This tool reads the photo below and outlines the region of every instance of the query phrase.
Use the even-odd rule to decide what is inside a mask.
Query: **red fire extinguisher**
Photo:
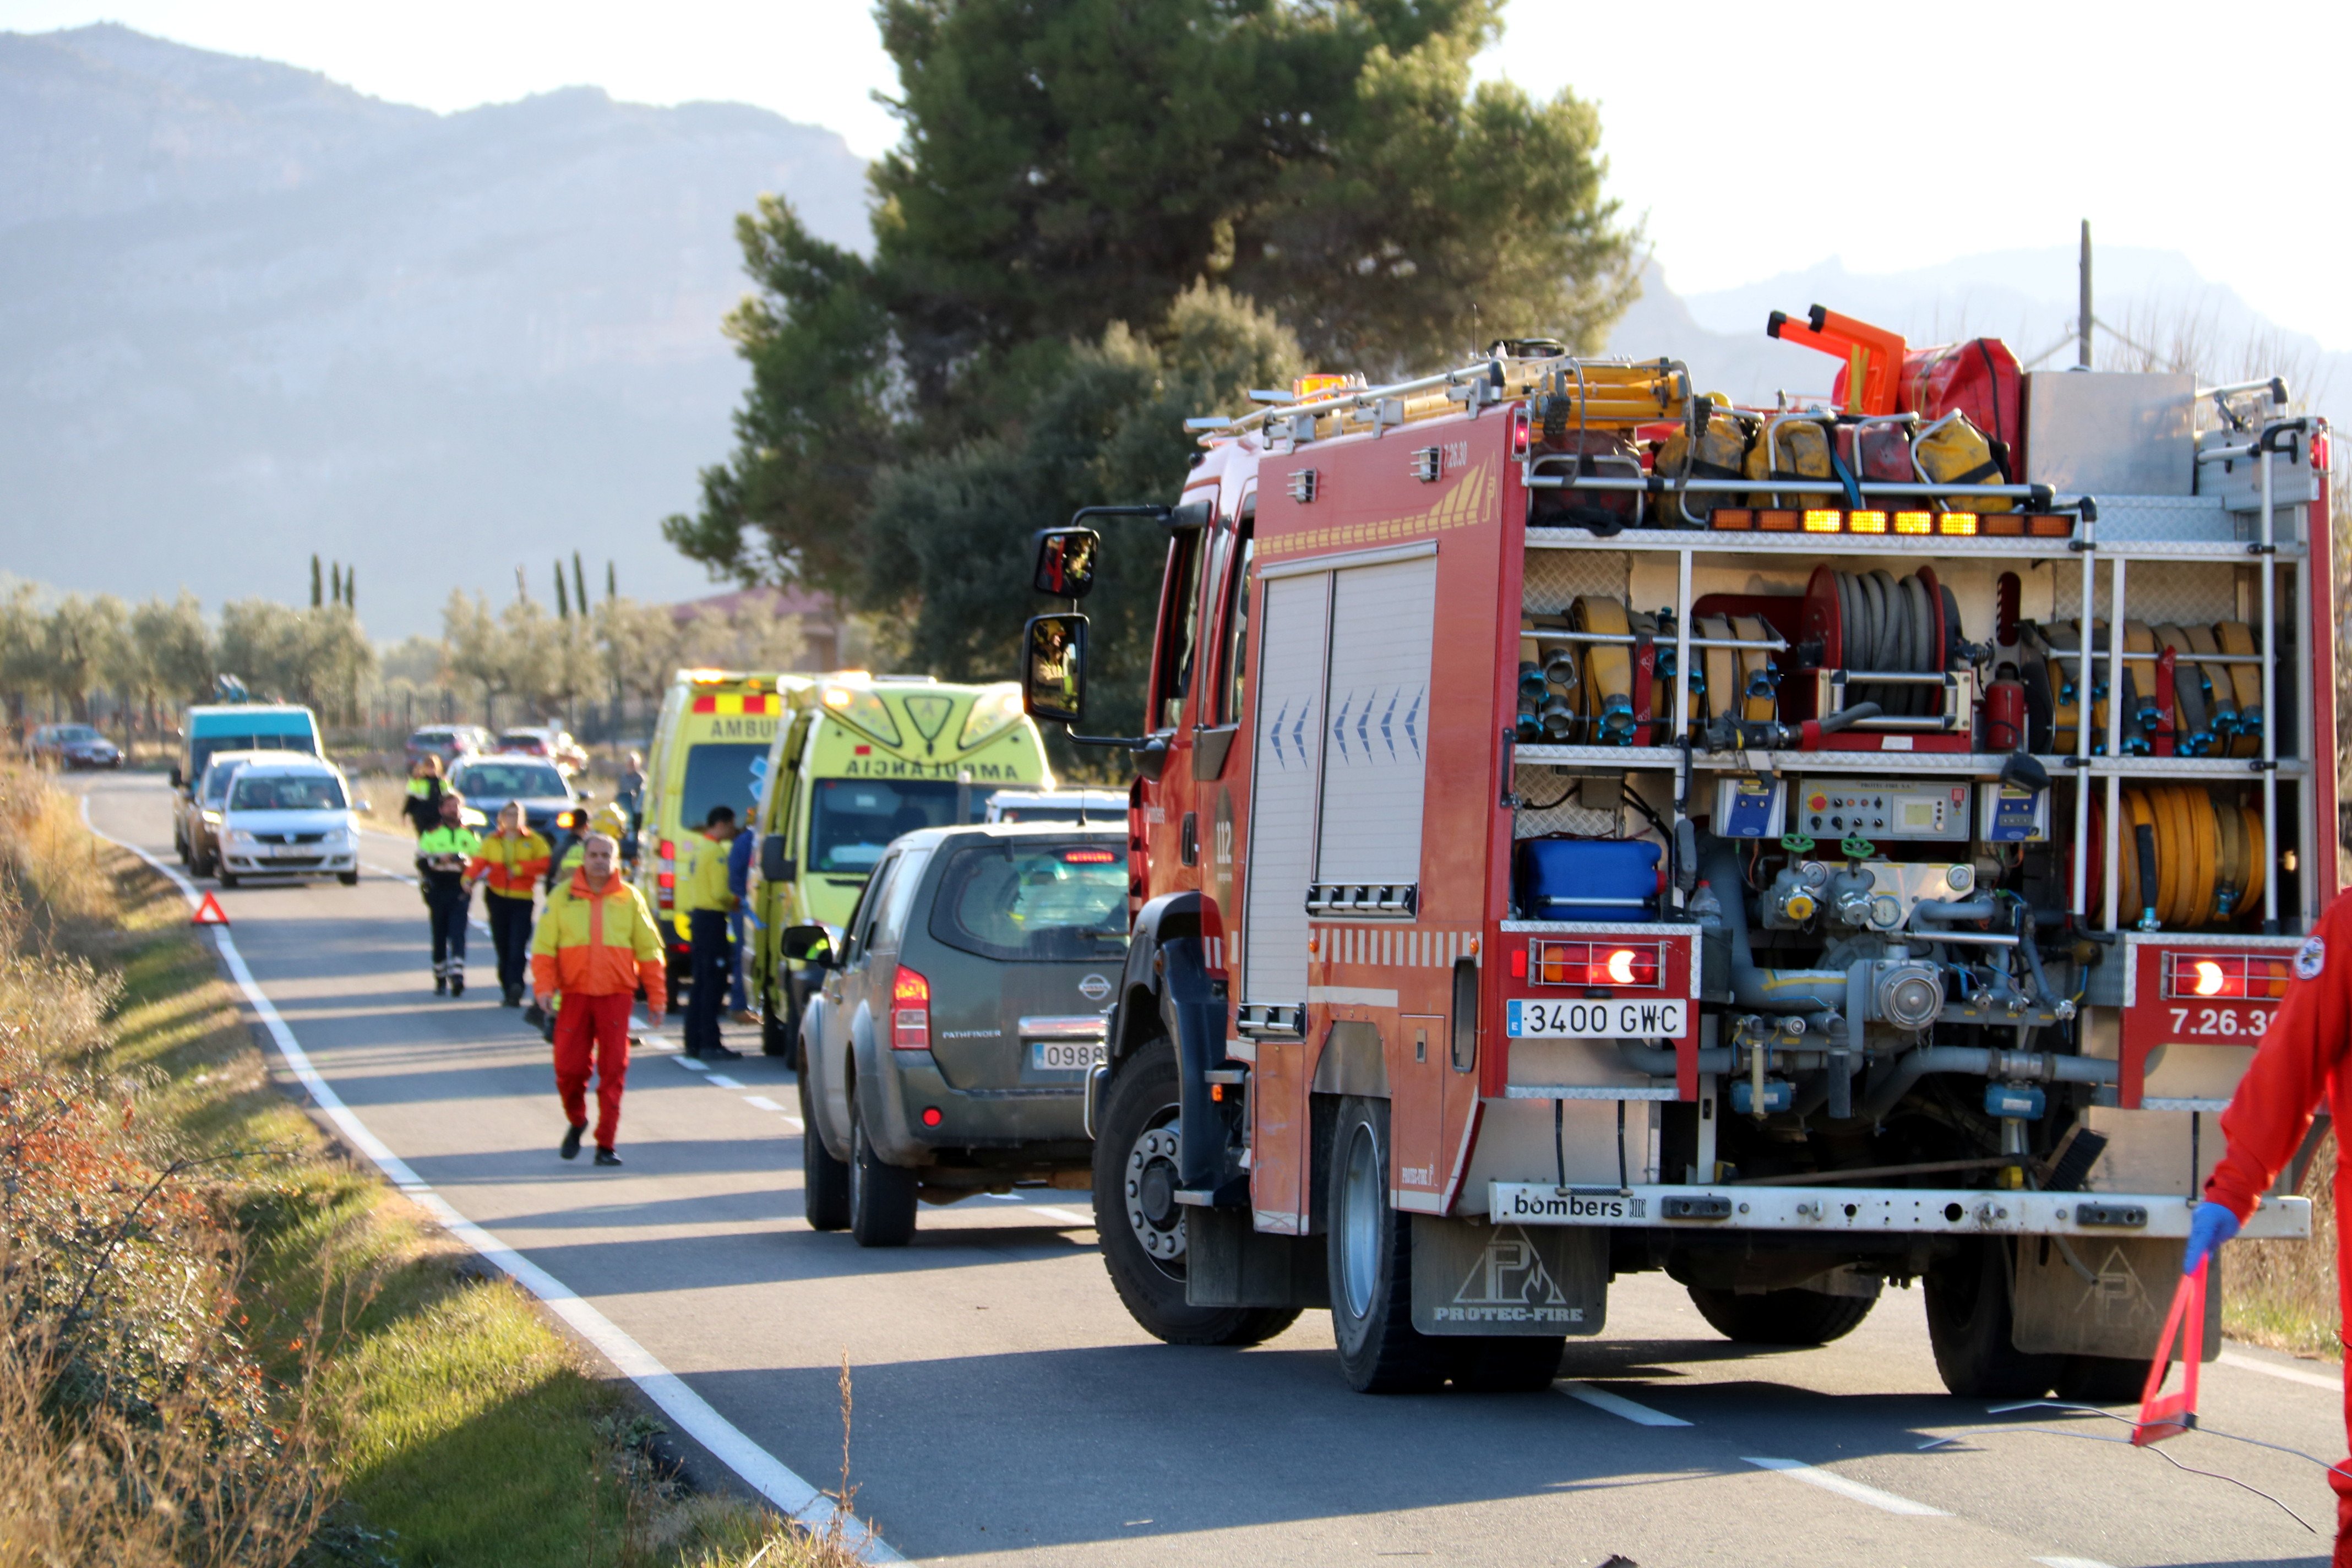
[[[2025,743],[2026,706],[2024,687],[2016,678],[2012,667],[2003,665],[2001,675],[1988,685],[1982,703],[1984,724],[1984,749],[1989,752],[2006,752],[2022,749]]]

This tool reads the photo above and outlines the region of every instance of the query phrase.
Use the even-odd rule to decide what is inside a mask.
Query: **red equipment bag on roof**
[[[2000,339],[1981,338],[1958,343],[1906,349],[1896,390],[1897,410],[1918,413],[1928,423],[1956,410],[1964,413],[1977,428],[2005,449],[2011,476],[2022,472],[2021,369],[2012,352]],[[1848,374],[1842,366],[1832,383],[1832,402],[1845,408]]]
[[[1906,356],[1898,390],[1898,408],[1917,413],[1929,422],[1957,409],[1990,439],[2006,447],[2011,475],[2022,473],[2021,369],[2012,352],[2000,339],[1981,338],[1958,343],[1910,350]]]

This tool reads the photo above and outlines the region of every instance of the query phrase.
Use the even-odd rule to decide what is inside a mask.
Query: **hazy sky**
[[[2102,242],[2174,249],[2282,324],[2315,334],[2328,349],[2352,349],[2352,297],[2336,284],[2352,182],[2334,104],[2352,44],[2352,7],[2302,5],[2260,15],[2161,3],[2095,5],[2064,1],[1805,9],[1706,1],[1620,11],[1520,0],[1483,68],[1545,94],[1566,86],[1600,103],[1613,192],[1645,226],[1674,286],[1687,293],[1747,283],[1837,256],[1856,271],[1889,271],[1987,251],[2070,245],[2084,216]],[[0,0],[0,27],[31,32],[109,19],[194,45],[307,66],[383,98],[447,110],[584,82],[639,102],[740,100],[835,129],[867,156],[892,142],[896,124],[870,95],[895,83],[861,0],[667,0],[658,7],[566,0]]]

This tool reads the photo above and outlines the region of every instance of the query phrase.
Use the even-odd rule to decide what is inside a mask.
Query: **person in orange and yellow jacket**
[[[588,1123],[584,1095],[593,1068],[598,1097],[594,1164],[605,1167],[623,1163],[614,1148],[629,1058],[629,1019],[635,994],[644,988],[650,1027],[658,1028],[665,1010],[666,967],[661,935],[643,899],[617,872],[617,842],[608,835],[592,833],[584,841],[582,868],[552,891],[532,942],[532,986],[541,1008],[557,1006],[552,1040],[557,1088],[569,1125],[558,1151],[563,1160],[576,1158]]]
[[[2190,1272],[2233,1237],[2302,1146],[2323,1099],[2329,1103],[2336,1129],[2352,1126],[2352,898],[2339,896],[2325,911],[2293,961],[2293,976],[2220,1123],[2227,1143],[2192,1219],[2182,1268]],[[2332,1562],[2336,1568],[2352,1566],[2352,1460],[2332,1466],[2326,1478],[2337,1499],[2338,1524]],[[2352,1227],[2338,1228],[2339,1335],[2352,1318]],[[2339,1215],[2352,1210],[2352,1161],[2338,1161],[2334,1194]],[[2352,1380],[2347,1380],[2347,1433],[2352,1433]]]
[[[547,871],[552,852],[547,839],[527,826],[520,804],[509,801],[499,813],[497,832],[480,840],[468,867],[469,879],[487,885],[486,909],[497,958],[504,1006],[521,1006],[529,966],[536,880]]]

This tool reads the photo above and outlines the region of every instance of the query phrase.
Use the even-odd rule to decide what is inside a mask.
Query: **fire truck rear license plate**
[[[1509,1037],[1630,1038],[1681,1037],[1685,1032],[1685,1004],[1680,1000],[1615,1000],[1549,1001],[1538,999],[1512,999],[1507,1002],[1507,1034]]]

